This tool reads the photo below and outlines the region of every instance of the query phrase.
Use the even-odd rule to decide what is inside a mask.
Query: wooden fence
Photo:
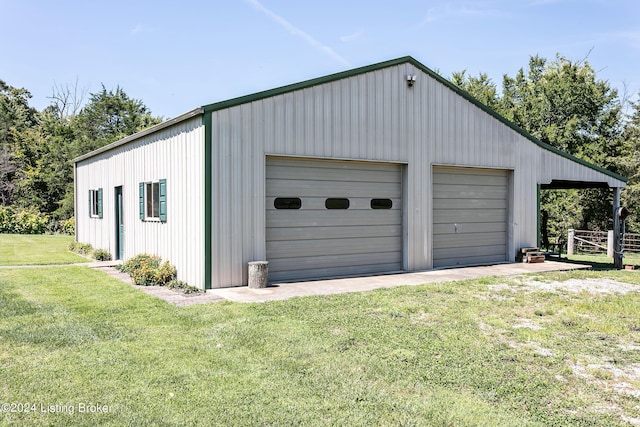
[[[599,231],[577,230],[570,229],[568,233],[567,248],[568,255],[575,254],[608,254],[606,255],[613,258],[613,230],[605,231]],[[623,252],[628,253],[640,253],[640,234],[625,233],[624,238]]]

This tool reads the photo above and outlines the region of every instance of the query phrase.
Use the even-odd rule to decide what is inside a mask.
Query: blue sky
[[[109,89],[120,85],[129,96],[143,101],[155,115],[170,118],[202,105],[386,60],[409,55],[446,77],[465,69],[474,76],[484,71],[500,86],[504,74],[514,75],[519,68],[526,67],[530,56],[538,54],[551,60],[558,53],[573,60],[588,59],[600,78],[636,99],[640,88],[640,0],[508,0],[430,1],[324,0],[320,1],[258,0],[164,1],[160,0],[66,1],[0,0],[0,78],[10,85],[29,89],[33,96],[30,104],[40,110],[48,105],[53,86],[78,84],[92,92],[99,91],[102,83]]]

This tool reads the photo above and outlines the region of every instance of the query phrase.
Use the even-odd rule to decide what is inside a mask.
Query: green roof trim
[[[398,65],[409,63],[445,86],[524,137],[546,150],[613,178],[628,183],[627,178],[558,149],[548,144],[543,142],[475,98],[467,92],[463,90],[415,59],[411,55],[337,73],[289,85],[252,94],[203,106],[202,110],[207,113],[248,103],[283,94],[316,86]]]

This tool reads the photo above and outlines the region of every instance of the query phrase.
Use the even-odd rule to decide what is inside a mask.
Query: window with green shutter
[[[166,222],[167,218],[167,192],[166,179],[162,179],[158,181],[143,182],[139,183],[139,209],[140,219],[144,221],[145,220]]]
[[[97,189],[89,190],[88,196],[89,204],[89,213],[90,217],[95,218],[99,218],[99,219],[103,218],[103,195],[102,188]]]
[[[145,217],[145,206],[144,200],[145,188],[144,190],[145,183],[140,181],[139,186],[139,218],[144,221]]]
[[[166,195],[167,191],[166,186],[166,179],[162,179],[158,181],[159,191],[159,218],[161,222],[166,222],[167,218],[167,206]]]

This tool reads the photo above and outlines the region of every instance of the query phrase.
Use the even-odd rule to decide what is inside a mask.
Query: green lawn
[[[563,254],[561,259],[574,263],[589,265],[595,270],[608,270],[613,268],[613,258],[606,257],[606,254],[579,254],[569,255]],[[631,265],[636,267],[634,268],[640,268],[640,254],[634,253],[625,253],[623,260],[623,265]]]
[[[597,254],[593,255],[583,254],[577,254],[573,255],[567,256],[570,260],[590,262],[599,263],[608,265],[611,269],[613,266],[613,258],[606,257],[606,254]],[[626,265],[640,265],[640,254],[634,253],[624,253],[623,263]]]
[[[89,260],[72,253],[67,250],[68,245],[75,240],[73,236],[63,235],[32,235],[0,234],[0,266],[17,265],[69,264],[83,262],[88,262]]]
[[[180,308],[155,299],[98,271],[78,266],[57,268],[0,270],[0,396],[5,403],[34,404],[30,413],[0,413],[1,425],[168,425],[279,425],[528,426],[623,426],[626,419],[640,418],[637,398],[612,389],[617,374],[640,366],[640,293],[596,296],[585,293],[524,291],[516,279],[492,278],[464,282],[432,284],[334,296],[310,297],[259,304],[213,303]],[[560,272],[537,276],[537,280],[608,279],[640,284],[638,272]],[[79,413],[78,409],[90,405],[106,405],[107,413]],[[640,379],[629,379],[631,391],[640,389]]]

